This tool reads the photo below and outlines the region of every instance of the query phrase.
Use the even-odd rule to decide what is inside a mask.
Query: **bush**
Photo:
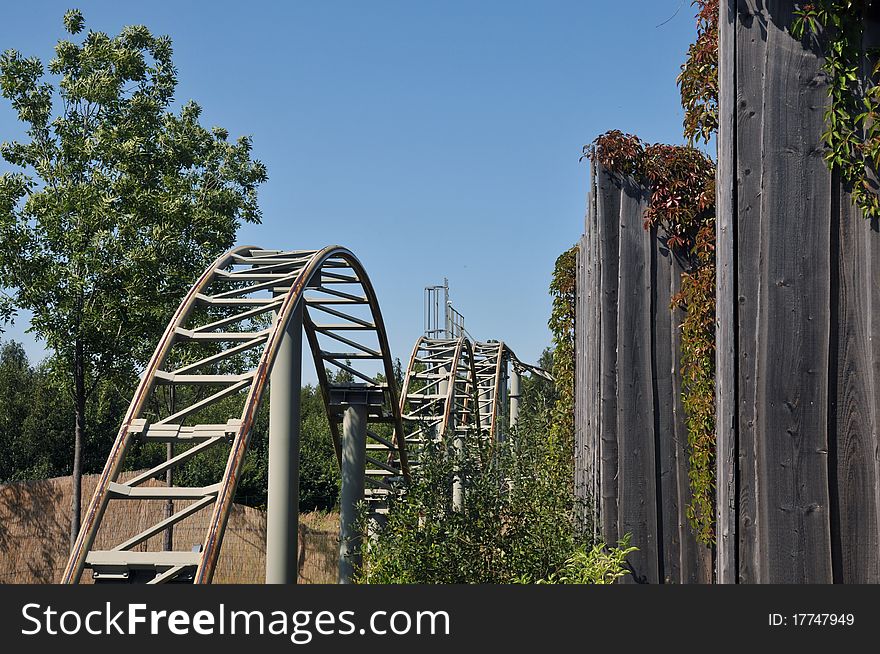
[[[605,579],[618,571],[592,554],[592,528],[582,518],[591,514],[574,495],[572,480],[572,444],[548,437],[553,401],[551,384],[524,383],[520,425],[505,442],[493,445],[469,435],[463,452],[457,455],[444,442],[428,446],[406,494],[391,503],[385,524],[365,545],[359,583],[521,583],[525,580],[575,578],[573,570],[584,555],[588,556],[593,574]],[[452,482],[458,468],[466,488],[462,508],[455,510],[452,503]],[[619,555],[613,551],[608,556],[623,558]]]
[[[589,548],[581,546],[575,552],[565,563],[560,571],[534,583],[541,584],[612,584],[631,572],[626,563],[626,557],[639,548],[630,546],[631,533],[627,535],[618,543],[618,547],[608,548],[602,543],[597,544]],[[531,583],[529,577],[523,577],[517,582],[526,584]]]

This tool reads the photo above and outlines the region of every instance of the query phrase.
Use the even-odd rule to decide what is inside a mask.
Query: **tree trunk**
[[[173,524],[167,527],[164,533],[163,550],[168,551],[173,551]],[[170,385],[170,408],[169,415],[176,413],[176,395],[174,385]],[[169,499],[165,505],[165,517],[168,518],[172,516],[174,512],[174,505],[173,500]],[[170,442],[166,446],[166,460],[172,459],[174,455],[174,443]],[[169,487],[173,486],[173,472],[170,467],[166,472],[166,485]]]
[[[74,364],[74,385],[75,429],[74,456],[72,474],[72,492],[71,515],[70,546],[72,551],[80,529],[82,484],[82,449],[85,433],[85,406],[86,402],[85,393],[84,364],[83,345],[78,339],[75,345]]]
[[[168,526],[164,532],[163,547],[165,551],[173,551],[173,526]],[[165,505],[165,517],[170,518],[174,512],[174,504],[172,499],[167,499]],[[174,455],[174,444],[169,442],[166,446],[166,460],[170,460]],[[170,467],[166,472],[166,485],[169,487],[173,486],[173,473]]]

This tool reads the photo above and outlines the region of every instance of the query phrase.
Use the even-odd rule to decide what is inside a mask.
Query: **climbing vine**
[[[684,266],[679,293],[672,299],[671,309],[679,307],[686,311],[681,328],[681,349],[682,399],[687,417],[690,485],[692,498],[687,508],[689,520],[699,540],[706,544],[714,542],[715,455],[715,254],[715,164],[704,154],[692,147],[644,143],[635,136],[614,130],[597,138],[584,152],[608,170],[632,176],[651,191],[651,199],[644,215],[646,229],[657,228]]]
[[[671,309],[680,308],[686,312],[681,329],[682,399],[687,418],[691,499],[686,512],[699,542],[714,544],[715,486],[715,163],[693,146],[698,140],[708,144],[718,128],[718,38],[719,0],[692,0],[696,10],[697,37],[689,49],[677,80],[685,113],[683,131],[689,146],[647,145],[635,136],[612,130],[584,148],[584,154],[617,174],[632,176],[651,190],[651,201],[645,212],[645,229],[657,227],[684,266],[679,293],[672,299]],[[554,298],[553,316],[550,323],[555,343],[554,366],[560,398],[554,411],[554,429],[573,432],[574,332],[574,304],[576,255],[575,247],[558,258],[551,288]]]
[[[694,42],[689,48],[686,60],[677,79],[680,90],[682,107],[685,111],[684,126],[684,135],[692,146],[698,140],[708,143],[712,134],[718,133],[718,34],[719,0],[694,0],[691,4],[697,8],[697,36]]]
[[[548,323],[553,337],[553,372],[557,393],[557,398],[552,410],[550,436],[554,449],[559,455],[561,463],[573,439],[574,429],[575,323],[576,277],[578,249],[575,245],[557,258],[550,288],[551,295],[553,299],[551,316]]]
[[[825,157],[830,167],[838,169],[844,182],[850,190],[854,204],[860,208],[866,218],[880,217],[880,201],[876,171],[880,165],[880,88],[877,84],[880,64],[866,65],[866,55],[877,55],[862,48],[866,14],[870,0],[817,0],[802,5],[795,12],[792,33],[797,38],[803,38],[808,29],[825,53],[823,68],[829,79],[828,90],[830,101],[825,111],[825,130],[823,140],[827,146]]]

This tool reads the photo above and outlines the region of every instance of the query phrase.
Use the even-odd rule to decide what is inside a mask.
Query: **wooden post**
[[[618,277],[620,192],[613,175],[596,165],[597,189],[597,216],[598,256],[601,262],[599,286],[600,320],[600,334],[599,373],[600,385],[599,430],[601,441],[601,471],[600,510],[602,527],[601,532],[606,542],[616,543],[621,535],[618,529],[618,488],[617,399],[617,343]]]
[[[719,582],[825,583],[832,582],[832,523],[837,482],[828,458],[834,456],[834,387],[828,388],[837,375],[834,342],[838,328],[833,288],[837,267],[836,237],[832,223],[832,181],[821,151],[828,83],[816,53],[791,37],[794,3],[785,1],[727,0],[722,3],[720,85],[718,295],[718,452]]]
[[[735,82],[736,42],[735,36],[736,18],[736,0],[727,0],[720,3],[719,31],[719,104],[718,169],[716,191],[716,473],[716,582],[722,584],[737,583],[736,552],[736,466],[737,452],[736,407],[737,403],[735,374],[736,364],[736,306],[735,253],[736,211],[734,184],[736,167],[735,134],[736,93]]]

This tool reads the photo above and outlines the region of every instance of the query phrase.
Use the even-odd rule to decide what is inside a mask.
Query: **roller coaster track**
[[[259,407],[286,332],[301,321],[315,364],[337,458],[343,460],[342,414],[352,394],[366,398],[367,434],[362,494],[378,512],[410,479],[410,457],[415,465],[427,439],[465,438],[474,433],[497,439],[500,404],[506,384],[507,363],[545,375],[540,369],[521,363],[502,342],[472,343],[468,338],[442,339],[422,337],[416,342],[399,396],[386,332],[376,295],[363,266],[350,251],[337,245],[318,250],[279,251],[244,245],[218,258],[194,284],[173,316],[143,374],[99,480],[61,581],[78,584],[85,567],[91,568],[97,580],[211,583]],[[110,501],[151,501],[174,500],[175,513],[102,551],[93,548]],[[204,487],[146,485],[149,481],[219,447],[228,453],[223,477]],[[141,551],[168,528],[208,508],[212,512],[202,542],[190,551]],[[134,443],[171,442],[177,450],[171,458],[124,482],[119,481],[128,450]]]
[[[403,385],[401,412],[407,426],[406,441],[411,458],[417,457],[420,449],[431,439],[439,439],[453,434],[464,436],[476,429],[480,423],[479,405],[475,401],[475,392],[477,380],[473,350],[470,342],[463,337],[456,339],[436,339],[420,337],[414,347]]]
[[[372,285],[358,259],[344,247],[330,246],[318,251],[275,251],[248,246],[235,249],[217,259],[196,282],[176,311],[147,366],[127,412],[89,506],[62,579],[63,583],[78,583],[86,564],[100,577],[127,576],[141,569],[153,584],[190,576],[195,583],[210,583],[259,405],[287,324],[298,309],[302,308],[303,324],[316,366],[337,455],[340,451],[339,407],[334,402],[335,379],[346,376],[382,393],[383,402],[369,408],[369,423],[391,425],[391,437],[369,430],[372,450],[367,463],[385,474],[394,462],[394,473],[407,478],[409,474],[393,366],[381,313]],[[104,551],[91,549],[109,501],[169,500],[188,504],[171,516]],[[228,461],[223,478],[200,488],[144,486],[144,482],[186,462],[205,450],[228,447]],[[134,551],[135,547],[198,511],[211,509],[209,527],[197,552]],[[128,448],[135,442],[171,442],[182,448],[175,457],[123,483],[118,482]],[[390,485],[377,474],[367,476],[369,485],[390,489]],[[169,395],[185,405],[167,407]]]
[[[505,404],[507,385],[508,367],[512,366],[516,374],[520,375],[525,371],[552,381],[552,376],[541,368],[521,362],[512,350],[502,341],[490,341],[486,342],[474,342],[473,347],[475,362],[478,412],[483,419],[481,427],[493,442],[501,436],[501,418],[498,414]]]
[[[482,417],[481,429],[487,431],[491,440],[497,438],[498,410],[503,401],[503,393],[506,386],[506,358],[509,352],[502,342],[494,341],[486,343],[478,342],[474,344],[477,394],[477,403],[479,412]]]

